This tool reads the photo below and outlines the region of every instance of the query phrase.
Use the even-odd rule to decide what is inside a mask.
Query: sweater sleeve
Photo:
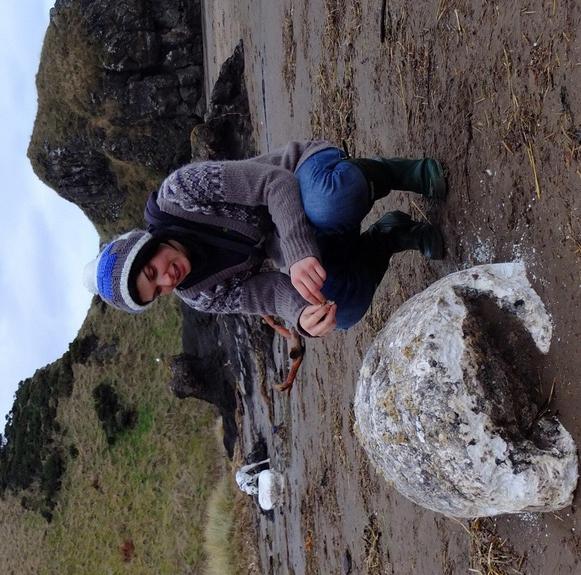
[[[302,333],[298,323],[300,315],[308,304],[292,285],[289,276],[281,272],[272,271],[253,274],[248,278],[241,281],[235,278],[230,278],[210,288],[191,295],[184,293],[176,292],[186,304],[200,311],[210,313],[237,313],[259,315],[274,315],[282,318],[291,325],[296,327]]]
[[[274,315],[282,318],[302,333],[299,323],[299,319],[302,312],[309,304],[298,292],[292,284],[288,275],[280,272],[263,272],[251,277],[245,284],[242,296],[242,304],[248,313],[264,315]]]
[[[256,205],[266,206],[279,234],[282,253],[287,267],[308,256],[320,257],[313,231],[306,217],[301,198],[298,181],[292,172],[282,168],[251,160],[234,162],[225,162],[224,167],[224,182],[226,201],[249,206]]]

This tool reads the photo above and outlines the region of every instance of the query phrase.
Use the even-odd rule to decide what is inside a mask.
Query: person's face
[[[159,296],[171,293],[184,279],[191,272],[191,265],[183,247],[177,242],[171,240],[166,243],[162,243],[153,257],[147,262],[139,273],[136,280],[136,286],[141,302],[149,303]]]

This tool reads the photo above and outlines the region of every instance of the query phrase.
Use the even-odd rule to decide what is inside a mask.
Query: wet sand
[[[469,568],[470,540],[463,524],[421,508],[401,496],[374,472],[353,433],[353,400],[359,367],[368,345],[390,315],[404,301],[447,273],[480,263],[525,260],[529,278],[554,320],[554,338],[538,381],[546,396],[555,381],[552,410],[579,443],[581,439],[581,320],[578,303],[581,286],[581,40],[581,5],[573,0],[558,2],[503,3],[493,2],[387,2],[382,24],[382,2],[233,0],[213,3],[206,42],[217,45],[209,59],[218,67],[221,50],[244,39],[247,87],[258,149],[266,151],[291,139],[316,137],[344,138],[358,155],[433,156],[446,165],[450,194],[441,206],[414,195],[395,192],[375,206],[367,222],[394,208],[441,224],[449,253],[443,262],[430,263],[414,252],[396,255],[367,316],[351,331],[307,342],[307,355],[290,396],[273,391],[272,384],[287,367],[283,342],[274,338],[275,372],[267,369],[265,382],[246,400],[242,424],[243,445],[248,449],[259,432],[266,438],[272,462],[287,478],[286,502],[270,518],[258,514],[262,572],[281,574],[393,573],[399,575],[467,574]],[[573,506],[554,514],[531,513],[497,517],[491,525],[517,556],[525,555],[522,574],[581,573],[578,494]]]

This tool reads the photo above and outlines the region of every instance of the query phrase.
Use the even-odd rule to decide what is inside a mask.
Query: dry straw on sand
[[[470,536],[470,567],[468,572],[480,575],[515,575],[524,574],[523,567],[525,556],[516,555],[506,541],[496,534],[493,521],[487,518],[480,518],[469,522],[468,528],[462,522],[461,524]]]

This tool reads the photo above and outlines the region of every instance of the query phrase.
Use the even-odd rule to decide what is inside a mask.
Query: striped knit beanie
[[[130,292],[129,283],[131,268],[138,255],[152,239],[152,235],[146,231],[135,229],[118,237],[105,246],[95,260],[86,265],[84,272],[84,283],[88,290],[98,295],[105,301],[118,309],[132,313],[138,313],[144,311],[150,304],[142,305],[134,300]]]

